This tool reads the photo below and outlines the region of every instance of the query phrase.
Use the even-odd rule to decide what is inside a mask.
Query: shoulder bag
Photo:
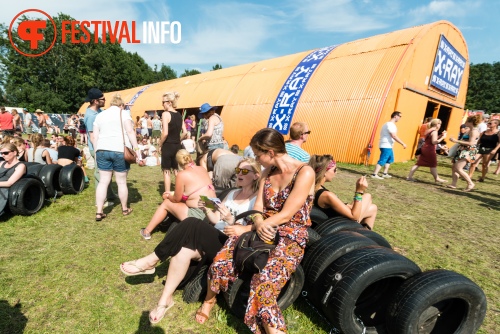
[[[122,110],[120,110],[120,122],[121,126],[123,143],[124,147],[124,158],[127,163],[132,164],[136,163],[137,156],[135,151],[125,145],[124,132],[123,124],[122,119]]]

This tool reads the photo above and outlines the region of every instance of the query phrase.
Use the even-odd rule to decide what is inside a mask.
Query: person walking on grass
[[[405,150],[407,145],[397,136],[397,129],[396,124],[401,118],[401,112],[395,110],[391,115],[391,120],[383,125],[381,132],[379,144],[380,150],[381,152],[379,160],[371,177],[377,179],[381,179],[393,177],[387,173],[390,166],[394,161],[394,157],[393,146],[395,141],[402,145]],[[384,165],[384,170],[382,176],[379,176],[378,174],[382,167]]]

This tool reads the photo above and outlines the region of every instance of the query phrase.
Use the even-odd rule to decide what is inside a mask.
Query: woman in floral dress
[[[253,275],[251,282],[251,289],[244,321],[253,333],[286,333],[286,327],[283,316],[276,302],[280,292],[291,276],[302,259],[308,237],[307,227],[311,225],[309,217],[313,199],[315,174],[311,167],[292,158],[286,152],[284,138],[277,130],[267,128],[259,131],[253,136],[250,144],[257,159],[266,169],[260,182],[258,194],[254,209],[262,211],[263,215],[254,215],[252,228],[263,241],[270,241],[278,237],[277,247],[271,252],[265,268],[259,273]],[[222,290],[226,291],[229,283],[235,280],[239,274],[233,266],[233,249],[238,237],[230,237],[217,255],[209,271],[209,288],[205,300],[196,314],[196,320],[202,324],[208,319],[210,311],[216,302],[216,295]]]

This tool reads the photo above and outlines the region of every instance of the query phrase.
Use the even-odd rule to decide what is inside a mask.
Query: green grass
[[[158,325],[150,326],[147,314],[156,304],[162,290],[168,264],[161,264],[156,275],[126,278],[119,270],[119,263],[149,254],[163,237],[163,233],[154,233],[151,241],[144,241],[139,234],[139,229],[145,226],[156,208],[163,190],[161,173],[158,167],[140,167],[134,165],[129,175],[130,202],[134,211],[130,216],[122,217],[120,205],[104,209],[109,216],[101,222],[94,222],[94,183],[78,196],[66,195],[44,207],[39,213],[30,217],[13,216],[0,222],[0,333],[250,333],[242,323],[230,314],[221,298],[208,322],[201,326],[192,320],[199,304],[184,304],[179,290],[175,295],[176,304]],[[498,179],[491,173],[485,183],[477,183],[477,189],[470,193],[451,190],[434,184],[427,168],[420,170],[414,176],[423,182],[413,183],[404,180],[413,162],[394,164],[389,171],[395,176],[389,180],[369,180],[369,190],[380,210],[374,229],[388,239],[395,249],[415,262],[424,270],[439,268],[453,270],[470,278],[484,290],[488,299],[488,313],[479,333],[495,333],[500,326],[499,259],[499,228],[497,224],[500,211]],[[329,331],[328,325],[300,298],[293,306],[284,312],[290,333],[324,333]],[[346,202],[352,199],[356,179],[361,175],[371,173],[372,167],[341,164],[337,178],[327,186]],[[441,177],[450,179],[450,162],[446,159],[441,159],[439,169]],[[460,185],[463,189],[466,185],[462,180]]]

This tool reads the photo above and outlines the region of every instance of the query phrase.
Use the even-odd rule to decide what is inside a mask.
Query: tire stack
[[[480,287],[464,276],[448,270],[432,270],[424,272],[412,261],[392,250],[390,244],[381,235],[362,227],[357,222],[341,217],[335,217],[328,219],[315,215],[313,225],[320,238],[308,244],[304,258],[301,264],[305,274],[304,295],[335,329],[334,333],[380,333],[399,334],[422,333],[475,333],[482,323],[486,312],[486,297]]]
[[[83,191],[85,185],[83,170],[78,166],[74,164],[63,166],[55,164],[45,165],[37,163],[25,162],[27,169],[27,174],[10,187],[9,192],[8,206],[12,214],[17,215],[29,216],[39,211],[43,206],[46,198],[54,198],[63,194],[77,194]]]

